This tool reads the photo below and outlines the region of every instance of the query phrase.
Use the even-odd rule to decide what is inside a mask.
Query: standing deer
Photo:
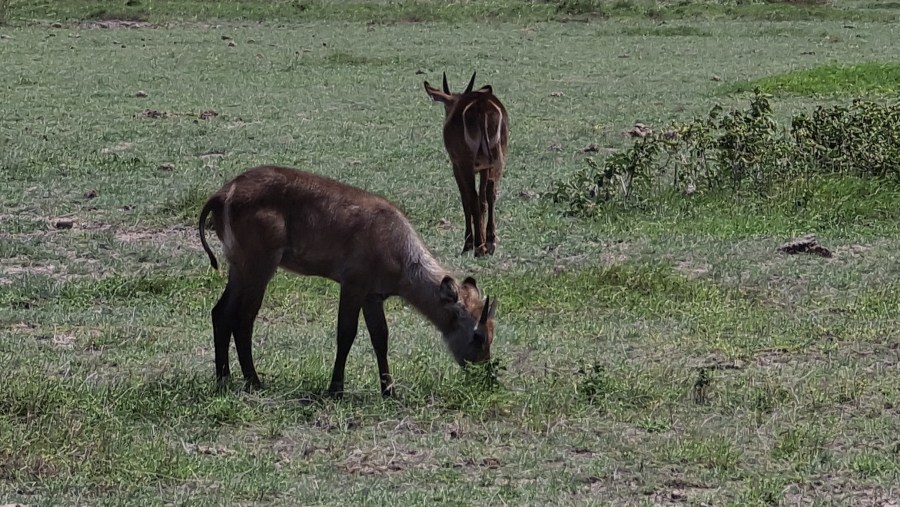
[[[461,197],[465,218],[465,239],[462,254],[473,249],[476,257],[494,253],[497,240],[495,225],[495,206],[498,186],[504,170],[507,154],[508,132],[508,116],[502,102],[494,95],[490,84],[472,92],[475,76],[474,72],[464,92],[460,94],[450,92],[445,72],[443,76],[443,92],[424,82],[425,90],[433,100],[445,104],[445,118],[443,133],[444,144],[450,158]],[[479,189],[476,189],[475,174],[480,173]]]
[[[237,176],[209,198],[199,215],[200,240],[214,270],[219,264],[206,242],[205,231],[208,214],[213,213],[213,225],[230,265],[226,288],[211,313],[214,333],[216,378],[221,388],[230,375],[228,352],[232,333],[244,379],[251,388],[261,386],[250,351],[253,328],[267,285],[279,267],[301,275],[325,277],[341,284],[337,324],[337,352],[328,393],[342,396],[346,361],[357,332],[361,310],[375,351],[383,395],[393,394],[393,383],[387,360],[388,330],[383,307],[385,299],[396,294],[408,302],[440,330],[452,355],[460,365],[489,361],[493,338],[496,301],[483,299],[475,280],[467,276],[460,285],[434,258],[402,212],[384,198],[325,177],[285,167],[259,166]]]

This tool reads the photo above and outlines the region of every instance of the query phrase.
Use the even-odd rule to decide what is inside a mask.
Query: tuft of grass
[[[649,26],[627,27],[622,30],[623,35],[636,36],[667,37],[709,37],[713,34],[709,31],[695,26],[687,25],[670,26],[664,25],[662,26]]]
[[[831,64],[769,76],[739,83],[726,87],[727,92],[748,92],[757,88],[764,93],[773,94],[807,96],[846,95],[859,95],[871,93],[888,94],[900,90],[900,63],[886,62],[869,62],[853,64]]]
[[[833,458],[829,448],[830,436],[823,427],[811,423],[785,429],[777,437],[772,453],[773,458],[777,460],[789,460],[798,471],[813,471],[830,464]]]
[[[197,186],[193,186],[168,199],[160,208],[158,213],[170,216],[187,225],[196,226],[198,222],[200,212],[209,197],[213,191]]]
[[[128,9],[127,6],[115,7],[103,7],[87,12],[83,19],[90,21],[118,21],[145,22],[149,21],[150,17],[149,13],[145,10],[141,8],[133,9]]]
[[[114,5],[100,0],[69,0],[65,2],[18,2],[9,8],[16,18],[26,20],[62,20],[83,21],[112,19],[142,21],[248,20],[274,22],[342,21],[384,23],[452,22],[484,20],[519,22],[584,20],[614,17],[662,20],[677,19],[738,19],[774,21],[843,20],[893,21],[898,17],[888,9],[867,9],[854,6],[838,8],[820,0],[771,1],[765,2],[734,2],[730,0],[615,0],[551,0],[524,2],[517,0],[492,0],[484,2],[462,2],[450,4],[436,0],[425,0],[394,2],[383,0],[367,2],[339,0],[298,0],[263,2],[256,0],[223,0],[214,2],[202,0],[131,0]]]

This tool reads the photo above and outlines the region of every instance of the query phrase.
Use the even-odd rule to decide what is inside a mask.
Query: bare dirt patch
[[[547,256],[552,256],[554,264],[553,270],[555,274],[560,274],[571,269],[577,269],[589,264],[593,266],[599,265],[607,267],[628,262],[639,255],[646,244],[645,240],[612,240],[601,242],[590,242],[591,252],[581,253],[569,252],[566,244],[550,246],[545,249]]]
[[[696,501],[700,498],[702,498],[709,494],[709,488],[702,485],[692,483],[679,480],[671,480],[666,482],[666,488],[655,492],[650,495],[653,500],[653,504],[660,506],[678,505]]]
[[[75,335],[64,333],[55,334],[48,340],[52,345],[58,348],[65,349],[69,350],[74,348],[74,345],[77,339]]]
[[[159,28],[160,25],[145,21],[135,20],[113,19],[108,19],[104,20],[80,22],[77,26],[81,28],[104,29],[121,29],[125,28],[138,29]]]
[[[687,260],[678,261],[675,266],[676,271],[680,272],[690,279],[695,279],[702,278],[710,272],[713,267],[709,264],[696,262]]]
[[[64,277],[65,273],[58,266],[47,264],[37,264],[30,259],[17,256],[0,261],[0,285],[8,285],[13,283],[13,277],[30,276]]]
[[[184,226],[176,226],[161,230],[153,230],[137,228],[123,229],[114,231],[114,235],[117,240],[124,243],[135,244],[150,245],[161,248],[177,250],[184,249],[196,251],[203,251],[195,229]]]
[[[163,111],[148,108],[139,113],[135,113],[132,117],[136,118],[140,117],[154,119],[163,119],[171,117],[187,117],[198,118],[196,119],[207,121],[217,117],[221,114],[213,110],[206,110],[199,113],[187,112]]]
[[[120,153],[126,151],[134,146],[134,143],[128,142],[124,142],[108,147],[102,148],[99,153],[103,154]]]
[[[850,245],[846,245],[835,248],[833,252],[836,257],[861,257],[871,250],[871,247],[857,244],[852,244]]]
[[[220,457],[234,455],[235,451],[224,446],[216,445],[207,445],[191,443],[184,443],[183,441],[182,446],[185,452],[189,454],[199,454]]]
[[[343,465],[346,471],[353,474],[368,475],[377,475],[403,471],[412,468],[433,470],[438,468],[436,464],[429,462],[429,457],[423,452],[411,449],[381,448],[375,448],[364,450],[359,448],[352,450],[344,461]]]
[[[868,487],[846,478],[832,477],[824,477],[805,484],[794,484],[787,487],[784,496],[785,504],[793,506],[820,504],[832,504],[853,505],[863,507],[900,507],[900,494],[875,487]]]

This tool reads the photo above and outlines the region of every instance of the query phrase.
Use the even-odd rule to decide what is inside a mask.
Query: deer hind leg
[[[496,235],[495,222],[495,205],[497,194],[497,181],[493,179],[489,179],[487,185],[487,197],[487,230],[486,234],[487,250],[488,254],[493,255],[498,238]]]
[[[492,253],[487,237],[487,233],[489,229],[489,224],[486,219],[488,209],[488,187],[489,183],[488,176],[488,170],[481,170],[480,175],[478,198],[478,215],[480,226],[476,233],[476,241],[478,241],[476,249],[476,256],[481,256]]]
[[[387,357],[388,345],[388,329],[383,309],[384,301],[383,297],[371,295],[367,298],[363,308],[363,314],[366,324],[376,356],[379,373],[381,391],[384,396],[392,396],[394,392],[393,380],[390,371]]]
[[[234,341],[240,365],[247,387],[253,389],[262,387],[254,365],[252,354],[252,337],[255,320],[261,307],[267,286],[277,268],[278,262],[260,255],[250,269],[243,270],[240,274],[240,291],[235,294],[237,301],[235,316]]]
[[[216,380],[219,389],[224,388],[228,378],[230,377],[229,348],[232,334],[237,324],[237,307],[238,301],[236,296],[238,291],[236,277],[230,276],[226,287],[218,301],[211,311],[214,339]]]
[[[352,290],[342,286],[339,304],[337,327],[337,351],[331,381],[328,390],[328,394],[339,399],[343,396],[346,361],[356,336],[358,329],[359,316],[364,299],[354,294]]]
[[[467,172],[458,165],[454,163],[453,170],[460,194],[465,220],[465,228],[464,247],[461,253],[462,255],[474,248],[473,223],[473,218],[475,214],[472,207],[472,196],[475,192],[475,187],[474,176],[471,172]]]

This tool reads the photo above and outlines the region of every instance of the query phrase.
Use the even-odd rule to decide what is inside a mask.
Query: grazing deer
[[[487,85],[477,90],[472,90],[475,77],[474,71],[464,93],[450,93],[445,72],[443,76],[443,92],[424,82],[425,90],[433,100],[445,104],[445,118],[443,133],[444,144],[450,158],[461,197],[465,218],[465,238],[462,254],[473,249],[476,257],[494,253],[497,240],[495,225],[495,205],[498,187],[505,166],[508,138],[508,115],[502,103],[493,93],[491,85]],[[481,173],[479,187],[476,191],[475,174]]]
[[[219,266],[205,239],[207,215],[213,213],[213,224],[230,265],[226,288],[211,313],[214,333],[216,378],[221,388],[230,374],[228,350],[232,333],[242,372],[249,387],[261,386],[251,354],[251,333],[268,284],[279,267],[298,274],[329,278],[341,284],[337,324],[337,352],[328,393],[338,396],[343,392],[345,363],[357,333],[360,310],[364,317],[376,355],[383,395],[393,394],[393,383],[387,360],[388,330],[383,307],[385,299],[396,294],[410,303],[442,332],[446,344],[458,364],[486,362],[490,357],[496,301],[483,299],[474,279],[467,276],[460,285],[431,254],[403,213],[386,199],[331,179],[287,167],[259,166],[240,174],[211,196],[201,211],[199,223],[200,240],[214,270]]]

